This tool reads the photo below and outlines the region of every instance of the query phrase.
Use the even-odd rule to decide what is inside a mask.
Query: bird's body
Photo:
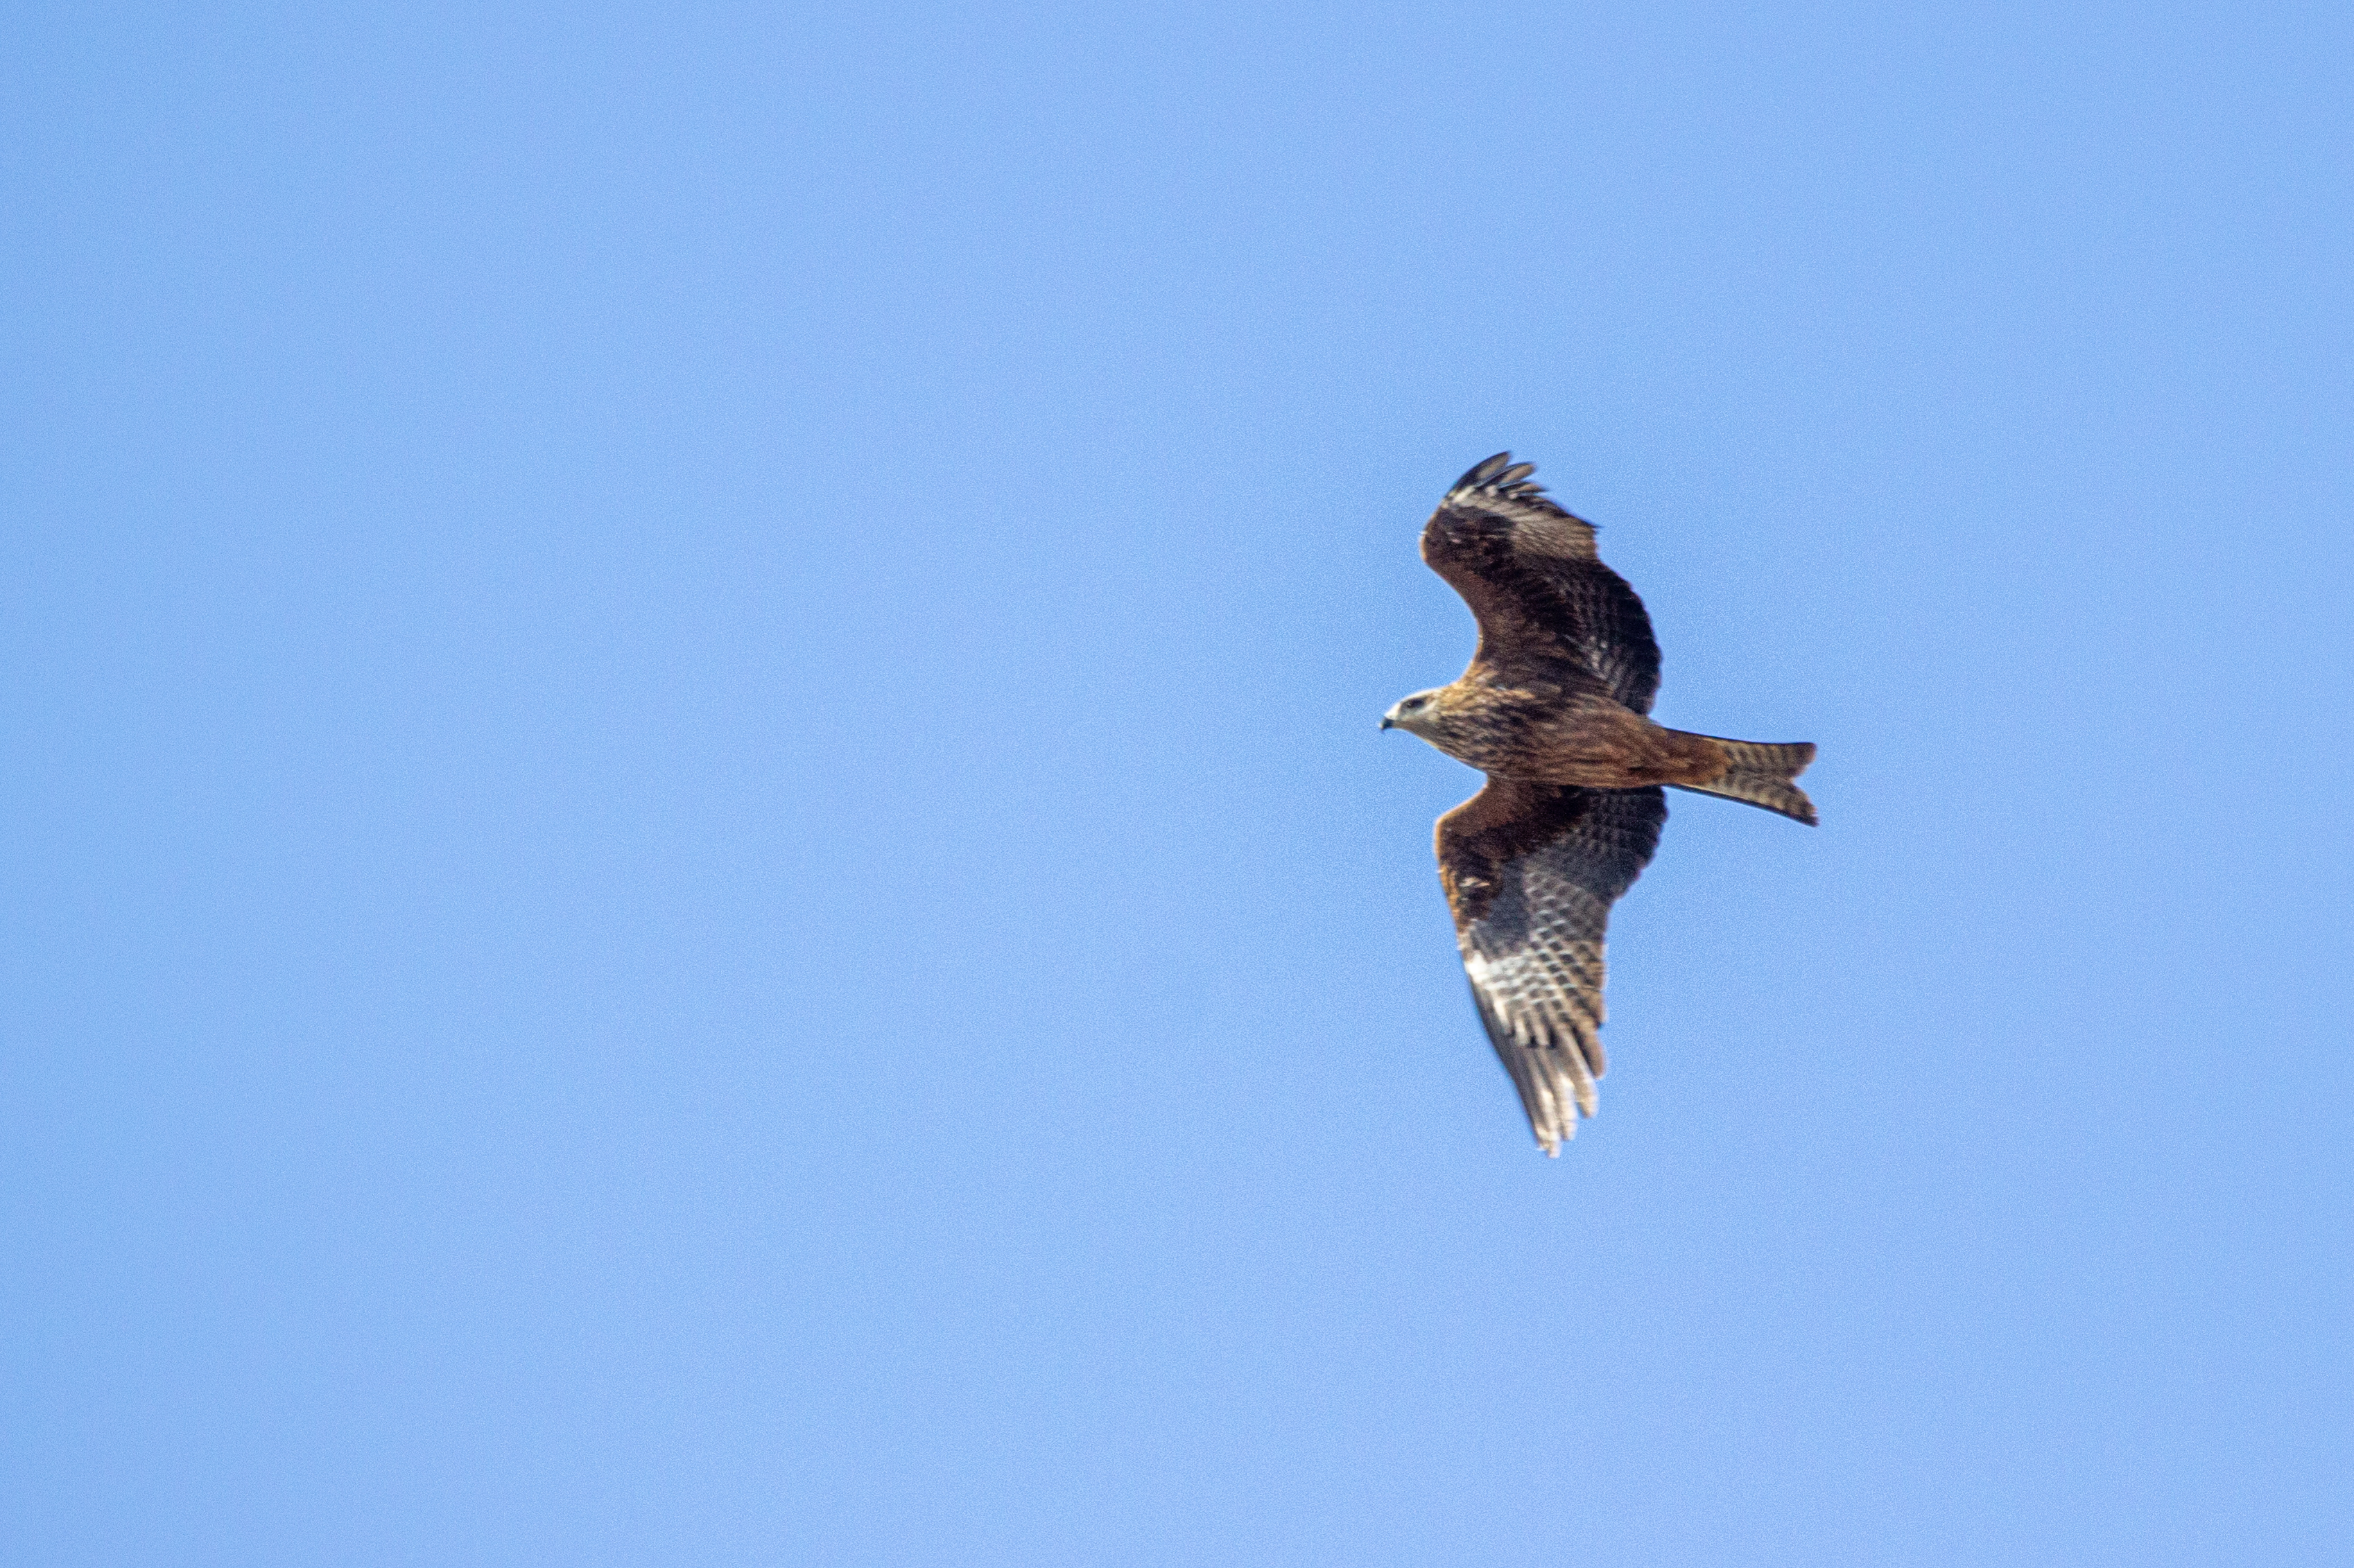
[[[1474,468],[1452,488],[1423,531],[1423,557],[1467,599],[1479,623],[1480,640],[1469,668],[1452,684],[1405,698],[1383,718],[1490,775],[1486,789],[1437,822],[1437,856],[1475,1000],[1496,1051],[1516,1085],[1538,1140],[1551,1155],[1596,1106],[1595,1082],[1603,1073],[1603,940],[1609,907],[1648,864],[1666,815],[1663,784],[1738,800],[1814,823],[1814,807],[1791,781],[1813,758],[1813,745],[1747,743],[1667,729],[1647,717],[1659,683],[1659,653],[1640,599],[1596,554],[1592,526],[1548,500],[1505,452]]]
[[[1661,727],[1606,694],[1579,684],[1515,682],[1477,665],[1459,681],[1439,692],[1419,724],[1398,722],[1458,759],[1495,777],[1608,789],[1703,783],[1724,772],[1724,760],[1707,738]]]

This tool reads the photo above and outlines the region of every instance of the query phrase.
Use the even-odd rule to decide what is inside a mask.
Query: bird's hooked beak
[[[1396,727],[1394,718],[1385,714],[1379,723],[1379,730],[1384,731]]]

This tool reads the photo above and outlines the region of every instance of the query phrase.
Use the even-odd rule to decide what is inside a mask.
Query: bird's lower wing
[[[1491,1043],[1519,1092],[1537,1140],[1553,1155],[1596,1104],[1596,1083],[1606,1065],[1598,1033],[1605,1017],[1605,936],[1610,906],[1638,877],[1655,849],[1668,810],[1660,789],[1605,790],[1491,779],[1480,794],[1440,821],[1437,836],[1440,867],[1473,995]]]

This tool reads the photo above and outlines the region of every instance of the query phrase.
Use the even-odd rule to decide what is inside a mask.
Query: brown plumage
[[[1648,864],[1667,814],[1663,784],[1740,800],[1814,824],[1815,808],[1792,781],[1814,758],[1814,745],[1734,741],[1664,728],[1647,717],[1659,684],[1659,653],[1640,599],[1596,554],[1594,527],[1558,506],[1528,480],[1534,468],[1500,452],[1466,473],[1445,497],[1422,534],[1423,558],[1467,600],[1478,621],[1480,640],[1469,667],[1453,684],[1405,698],[1384,717],[1383,728],[1403,727],[1490,776],[1480,793],[1438,820],[1436,838],[1441,875],[1479,1016],[1549,1156],[1596,1107],[1595,1082],[1603,1075],[1604,938],[1609,908]]]

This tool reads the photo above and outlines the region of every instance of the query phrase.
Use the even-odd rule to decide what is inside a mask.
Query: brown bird
[[[1604,938],[1609,909],[1649,862],[1667,815],[1663,784],[1738,800],[1815,824],[1815,807],[1792,781],[1816,755],[1812,743],[1761,744],[1667,729],[1647,718],[1659,685],[1659,654],[1646,611],[1631,588],[1596,556],[1594,526],[1552,502],[1506,451],[1473,467],[1447,494],[1422,533],[1422,556],[1471,607],[1480,635],[1470,666],[1451,684],[1407,696],[1389,710],[1380,727],[1405,729],[1489,776],[1483,789],[1437,822],[1436,853],[1476,1005],[1494,1048],[1518,1090],[1536,1139],[1550,1157],[1596,1107],[1596,1081],[1604,1074]]]

